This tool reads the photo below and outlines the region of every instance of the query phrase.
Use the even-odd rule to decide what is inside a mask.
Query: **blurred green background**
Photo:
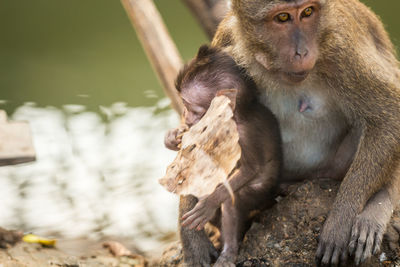
[[[133,107],[154,105],[164,95],[119,1],[115,0],[71,0],[67,1],[55,0],[0,0],[0,101],[0,109],[5,109],[10,113],[25,102],[35,102],[39,106],[52,106],[59,107],[66,104],[77,104],[86,106],[87,110],[98,111],[98,105],[108,106],[115,102],[122,101]],[[198,46],[208,40],[180,0],[155,0],[157,5],[184,59],[188,59],[195,53]],[[365,0],[382,18],[397,46],[400,40],[400,30],[398,16],[400,1],[396,0],[377,1]]]
[[[27,101],[35,102],[40,106],[52,105],[57,107],[66,104],[83,104],[90,110],[96,110],[99,105],[108,106],[117,101],[127,102],[131,106],[151,106],[164,96],[156,78],[152,71],[134,31],[119,0],[71,0],[67,1],[55,0],[0,0],[0,99],[8,101],[1,107],[11,112],[18,106]],[[165,19],[168,27],[183,57],[187,60],[196,52],[196,48],[207,40],[183,4],[178,0],[160,0],[155,2]]]

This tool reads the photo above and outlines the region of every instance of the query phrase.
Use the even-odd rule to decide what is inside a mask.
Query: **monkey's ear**
[[[201,46],[198,51],[197,56],[198,59],[204,58],[208,56],[210,54],[211,50],[210,46],[205,44]]]
[[[269,62],[265,54],[264,54],[260,52],[259,52],[255,54],[255,58],[258,63],[262,65],[265,69],[269,70],[271,67]]]
[[[219,90],[216,94],[216,96],[220,96],[222,95],[228,97],[230,100],[230,105],[233,111],[234,111],[236,106],[236,102],[238,91],[237,89],[221,89],[223,90]]]

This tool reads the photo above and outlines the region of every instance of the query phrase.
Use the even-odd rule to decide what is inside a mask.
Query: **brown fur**
[[[197,57],[186,65],[177,78],[176,86],[182,97],[185,107],[184,118],[189,127],[198,122],[209,107],[212,99],[217,95],[224,95],[230,98],[234,111],[234,117],[239,133],[239,142],[242,152],[238,165],[239,169],[229,180],[229,187],[233,190],[235,201],[233,202],[225,185],[221,184],[211,194],[200,199],[194,208],[189,211],[186,207],[190,207],[188,198],[181,198],[180,209],[187,211],[182,216],[182,224],[190,229],[180,229],[185,263],[190,266],[210,264],[210,256],[204,257],[204,253],[208,253],[207,241],[193,247],[192,243],[202,241],[204,235],[203,228],[206,223],[212,221],[220,228],[223,244],[222,252],[214,266],[234,266],[240,242],[247,228],[252,211],[262,209],[272,204],[276,186],[281,167],[280,135],[278,123],[270,111],[257,100],[258,91],[254,83],[229,55],[218,49],[205,46],[200,48]],[[173,134],[167,134],[166,141],[166,147],[172,147],[180,141],[173,138]],[[221,208],[221,214],[216,216],[216,211]],[[198,234],[191,229],[199,230]]]
[[[400,71],[394,48],[379,18],[368,8],[357,0],[329,0],[319,1],[321,6],[318,22],[318,29],[315,33],[318,48],[318,57],[315,65],[305,80],[294,84],[287,83],[260,62],[260,58],[273,66],[287,64],[275,52],[282,48],[273,47],[268,38],[283,38],[284,32],[269,32],[267,23],[262,19],[271,9],[281,5],[291,6],[303,3],[312,3],[308,0],[233,0],[233,10],[221,24],[213,41],[214,46],[225,47],[240,65],[245,68],[262,90],[262,100],[272,111],[278,119],[281,129],[284,158],[284,180],[325,177],[343,180],[335,202],[322,230],[320,237],[317,258],[322,264],[335,264],[346,261],[349,251],[348,246],[351,240],[350,253],[356,245],[356,262],[367,259],[375,251],[370,245],[364,246],[366,241],[363,237],[369,233],[373,236],[368,242],[375,242],[379,245],[383,232],[376,227],[366,231],[368,225],[378,225],[385,228],[392,208],[398,203],[398,193],[400,175],[395,171],[400,165]],[[314,109],[309,112],[300,113],[297,104],[309,100]],[[375,198],[387,203],[382,212],[376,205]]]

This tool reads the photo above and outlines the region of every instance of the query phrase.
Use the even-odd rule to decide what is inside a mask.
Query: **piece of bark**
[[[125,256],[129,256],[133,255],[131,251],[126,248],[125,246],[118,242],[114,241],[108,241],[103,243],[103,247],[107,248],[110,252],[113,255],[117,257]]]
[[[164,178],[159,181],[168,191],[181,195],[186,195],[190,194],[197,197],[201,197],[212,193],[217,185],[226,181],[230,173],[232,172],[241,156],[241,149],[238,142],[239,138],[235,121],[232,119],[233,113],[229,98],[225,96],[219,96],[214,98],[207,112],[201,120],[193,126],[183,135],[182,139],[181,148],[172,164],[167,168],[167,172]]]
[[[27,122],[8,122],[5,112],[0,110],[0,166],[11,165],[33,161],[35,160],[35,151],[33,145],[31,133],[29,125]]]

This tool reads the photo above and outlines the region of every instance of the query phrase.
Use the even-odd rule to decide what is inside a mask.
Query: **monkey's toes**
[[[339,264],[344,264],[347,262],[348,256],[347,247],[345,242],[335,243],[333,243],[331,239],[329,242],[324,242],[321,237],[320,240],[317,251],[316,256],[316,265],[319,266],[339,266]]]
[[[352,228],[352,232],[350,241],[349,246],[349,251],[351,255],[354,255],[354,261],[357,265],[365,261],[375,254],[379,252],[382,241],[384,231],[384,227],[375,220],[361,216],[357,216],[356,220]]]
[[[391,222],[388,226],[385,234],[384,235],[385,240],[387,241],[389,246],[390,250],[395,251],[397,251],[399,247],[400,243],[400,223],[396,222]]]
[[[326,248],[323,252],[319,252],[319,255],[317,255],[316,260],[317,266],[339,266],[340,263],[345,263],[347,260],[347,253],[344,248],[336,247],[332,248],[331,244],[330,246]]]

